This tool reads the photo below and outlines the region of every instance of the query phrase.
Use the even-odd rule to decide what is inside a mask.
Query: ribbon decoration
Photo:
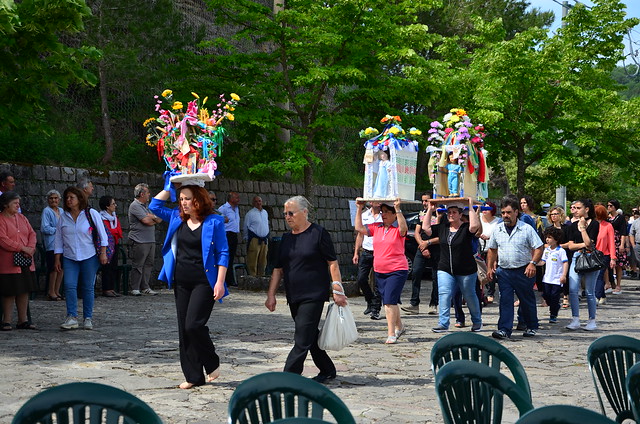
[[[418,151],[418,145],[417,141],[410,140],[403,136],[398,137],[393,132],[389,131],[394,127],[399,129],[398,135],[402,130],[398,125],[392,124],[387,124],[384,129],[383,132],[368,140],[364,143],[364,147],[368,149],[378,150],[392,147],[396,150],[401,150],[405,149]]]
[[[171,202],[175,202],[177,198],[175,187],[173,185],[170,180],[172,176],[181,175],[181,172],[172,170],[170,171],[166,171],[163,173],[164,181],[164,185],[163,189],[170,192]]]

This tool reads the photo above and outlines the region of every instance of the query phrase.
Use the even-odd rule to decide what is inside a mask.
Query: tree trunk
[[[304,169],[304,195],[313,205],[313,165],[310,161],[306,161],[308,162]]]
[[[522,198],[525,194],[525,170],[526,172],[525,163],[525,144],[520,140],[517,144],[516,152],[517,166],[517,174],[516,185],[518,198]]]
[[[113,154],[113,139],[111,129],[111,122],[108,105],[107,92],[107,80],[105,75],[103,62],[101,60],[98,65],[99,83],[99,88],[101,104],[101,113],[104,136],[105,144],[105,153],[101,161],[102,164],[106,164],[111,161]]]

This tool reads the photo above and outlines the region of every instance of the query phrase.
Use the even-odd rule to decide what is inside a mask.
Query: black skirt
[[[27,293],[37,290],[36,278],[35,277],[35,272],[31,271],[27,268],[23,268],[23,273],[7,274],[0,274],[0,297],[10,297]]]

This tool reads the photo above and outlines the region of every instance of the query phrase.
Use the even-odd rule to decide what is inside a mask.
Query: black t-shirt
[[[202,254],[202,224],[196,230],[191,230],[185,221],[183,222],[177,230],[177,245],[176,264],[174,276],[174,280],[178,283],[181,281],[187,281],[191,284],[196,283],[204,283],[209,284],[204,270],[204,266]]]
[[[598,237],[600,224],[597,220],[593,219],[589,225],[587,226],[586,231],[591,241],[592,247],[594,249]],[[569,240],[575,243],[584,243],[581,232],[578,229],[579,221],[576,221],[571,224],[569,231]]]
[[[567,243],[570,239],[571,226],[572,225],[565,222],[561,224],[561,229],[563,233],[563,236],[559,244],[563,244]],[[567,255],[568,262],[570,263],[572,259],[573,253],[573,251],[569,249],[565,249],[565,251]]]
[[[627,236],[627,224],[622,214],[617,214],[614,218],[610,219],[609,220],[613,227],[615,232],[619,235],[622,236]]]
[[[337,260],[337,258],[330,235],[323,227],[312,223],[308,229],[299,234],[286,233],[283,235],[275,266],[283,269],[285,287],[288,303],[299,303],[305,301],[326,301],[329,293],[331,280],[327,262]]]
[[[450,225],[444,224],[440,225],[439,231],[440,249],[440,260],[438,264],[438,270],[447,272],[453,275],[469,275],[477,272],[477,266],[474,258],[472,245],[474,236],[469,230],[469,223],[464,222],[455,233],[450,232]]]

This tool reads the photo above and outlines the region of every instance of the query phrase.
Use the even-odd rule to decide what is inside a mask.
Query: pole
[[[562,206],[566,211],[566,186],[560,186],[556,188],[556,199],[555,201],[556,205]],[[565,19],[569,11],[570,7],[567,0],[562,2],[562,22],[561,26],[564,27],[566,24]]]

